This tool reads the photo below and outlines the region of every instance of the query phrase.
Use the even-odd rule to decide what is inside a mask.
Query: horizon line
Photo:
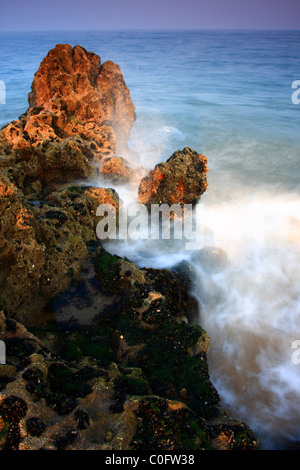
[[[7,33],[62,33],[71,32],[75,33],[90,32],[170,32],[174,31],[175,32],[179,31],[184,32],[206,32],[211,31],[230,32],[236,32],[234,31],[243,32],[299,32],[300,28],[289,28],[291,29],[283,28],[262,28],[258,27],[254,28],[244,28],[240,27],[230,28],[213,28],[215,27],[207,28],[187,28],[166,27],[164,28],[120,28],[103,28],[97,29],[93,28],[89,29],[48,29],[26,30],[15,30],[11,29],[7,30],[1,30],[0,34]]]

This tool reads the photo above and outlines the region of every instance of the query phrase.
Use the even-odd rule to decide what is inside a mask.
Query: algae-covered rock
[[[138,419],[138,423],[132,443],[134,450],[159,450],[164,451],[183,450],[187,451],[204,450],[212,449],[207,431],[206,423],[193,412],[182,402],[163,399],[155,396],[150,397],[144,397],[138,401],[136,409],[136,415]]]
[[[97,222],[96,211],[99,204],[106,203],[118,207],[119,202],[117,193],[113,189],[96,188],[71,184],[54,191],[43,200],[36,200],[17,196],[18,191],[16,187],[8,181],[3,180],[2,190],[3,196],[0,200],[1,229],[0,256],[2,267],[0,278],[0,300],[8,316],[13,316],[28,325],[46,324],[54,317],[49,307],[51,300],[70,286],[72,280],[78,278],[81,268],[89,253],[88,243],[92,240],[96,241],[95,227]]]
[[[1,399],[5,400],[3,411],[0,404],[0,427],[2,447],[12,449],[49,449],[140,450],[176,450],[219,449],[226,445],[230,449],[257,449],[257,441],[251,430],[238,420],[230,420],[221,410],[218,395],[210,381],[206,357],[209,340],[202,328],[179,320],[187,317],[189,293],[181,292],[180,314],[177,306],[169,304],[168,298],[183,282],[181,276],[157,270],[140,270],[127,260],[136,276],[140,273],[139,280],[129,284],[115,304],[108,307],[93,324],[93,328],[82,327],[74,331],[62,330],[55,325],[36,328],[31,333],[19,323],[6,319],[3,313],[0,319],[1,332],[0,337],[7,344],[7,362],[10,372],[2,381]],[[21,414],[12,419],[6,409],[12,399],[16,403],[22,403]],[[119,263],[119,259],[107,254],[108,265],[112,262]],[[174,281],[169,284],[163,281],[159,274]],[[168,284],[171,290],[168,294]]]
[[[152,390],[157,394],[170,399],[180,399],[182,390],[185,389],[186,399],[189,406],[206,416],[214,416],[215,408],[219,401],[218,394],[210,382],[206,358],[209,342],[207,335],[200,327],[187,324],[190,308],[195,308],[194,300],[189,293],[189,284],[187,279],[167,270],[139,269],[131,263],[131,272],[137,271],[140,275],[139,280],[132,283],[128,283],[123,298],[118,304],[107,310],[107,316],[114,332],[115,342],[118,352],[118,357],[127,365],[141,368]],[[105,278],[111,289],[117,288],[119,292],[123,282],[119,258],[108,253],[102,248],[100,252],[100,258],[96,258],[98,275],[101,275],[101,259],[107,262],[102,264],[109,275]]]

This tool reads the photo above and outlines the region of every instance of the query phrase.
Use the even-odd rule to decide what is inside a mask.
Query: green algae
[[[209,437],[203,421],[199,420],[195,414],[187,408],[179,406],[177,408],[176,403],[169,404],[166,400],[157,397],[146,397],[140,401],[136,414],[138,418],[138,426],[132,444],[135,450],[145,449],[150,450],[184,450],[211,449],[209,441]]]
[[[207,363],[202,357],[190,357],[187,351],[187,345],[191,345],[193,337],[200,333],[187,325],[172,325],[167,324],[160,327],[151,337],[151,341],[148,341],[144,348],[139,354],[139,358],[143,366],[143,372],[148,379],[151,387],[154,392],[167,398],[176,399],[182,398],[182,390],[185,390],[185,402],[189,407],[202,416],[206,418],[216,415],[216,407],[219,402],[219,397],[214,387],[210,384]]]
[[[79,332],[75,332],[70,335],[66,340],[60,350],[60,353],[65,360],[69,361],[73,361],[80,362],[85,356],[89,356],[96,360],[98,364],[104,367],[108,367],[110,363],[115,360],[115,355],[112,349],[107,342],[103,336],[97,340],[93,340],[93,336],[87,333],[83,334]]]
[[[112,255],[105,250],[101,247],[100,247],[95,257],[94,266],[97,278],[99,283],[103,288],[109,292],[114,292],[118,291],[120,285],[119,270],[119,262],[122,259],[115,255]]]

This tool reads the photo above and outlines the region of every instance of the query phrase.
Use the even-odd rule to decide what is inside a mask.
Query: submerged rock
[[[204,270],[211,273],[217,273],[223,271],[227,267],[229,262],[228,257],[226,252],[220,248],[216,247],[205,247],[198,252],[195,256],[199,261]]]
[[[176,151],[165,163],[160,163],[141,180],[139,188],[139,203],[144,204],[166,204],[170,205],[175,204],[190,204],[195,205],[207,188],[206,174],[208,171],[207,166],[207,158],[191,149],[187,147],[180,151]]]

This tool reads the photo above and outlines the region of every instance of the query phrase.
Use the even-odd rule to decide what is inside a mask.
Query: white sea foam
[[[212,378],[220,393],[224,404],[236,415],[243,418],[261,435],[266,446],[282,445],[282,441],[288,437],[294,440],[300,439],[300,411],[298,405],[300,398],[300,366],[292,362],[292,342],[300,338],[300,292],[299,288],[300,270],[300,200],[295,196],[268,196],[264,194],[238,203],[206,208],[205,221],[210,229],[210,241],[226,251],[229,262],[224,270],[215,274],[209,272],[197,262],[193,262],[197,275],[195,291],[201,305],[200,322],[212,339],[209,361]]]
[[[133,129],[129,140],[130,152],[130,159],[132,159],[146,168],[152,169],[154,165],[160,162],[163,154],[167,155],[168,149],[171,148],[177,149],[178,145],[180,146],[186,134],[174,125],[165,125],[161,117],[157,116],[149,121],[142,118],[138,120]]]
[[[228,263],[219,270],[211,271],[195,253],[184,252],[183,244],[149,242],[142,240],[131,242],[125,241],[117,247],[118,253],[135,260],[140,266],[157,267],[171,267],[184,259],[191,263],[196,273],[194,293],[198,298],[200,307],[199,322],[207,331],[212,340],[209,355],[209,364],[212,380],[219,392],[224,406],[228,408],[232,415],[245,420],[262,439],[264,446],[268,448],[285,445],[286,440],[295,441],[300,440],[300,410],[298,406],[300,399],[300,366],[292,362],[292,343],[300,338],[300,200],[298,196],[260,193],[253,196],[241,196],[237,202],[210,205],[209,197],[205,196],[204,223],[206,230],[205,247],[219,247],[226,252]]]

